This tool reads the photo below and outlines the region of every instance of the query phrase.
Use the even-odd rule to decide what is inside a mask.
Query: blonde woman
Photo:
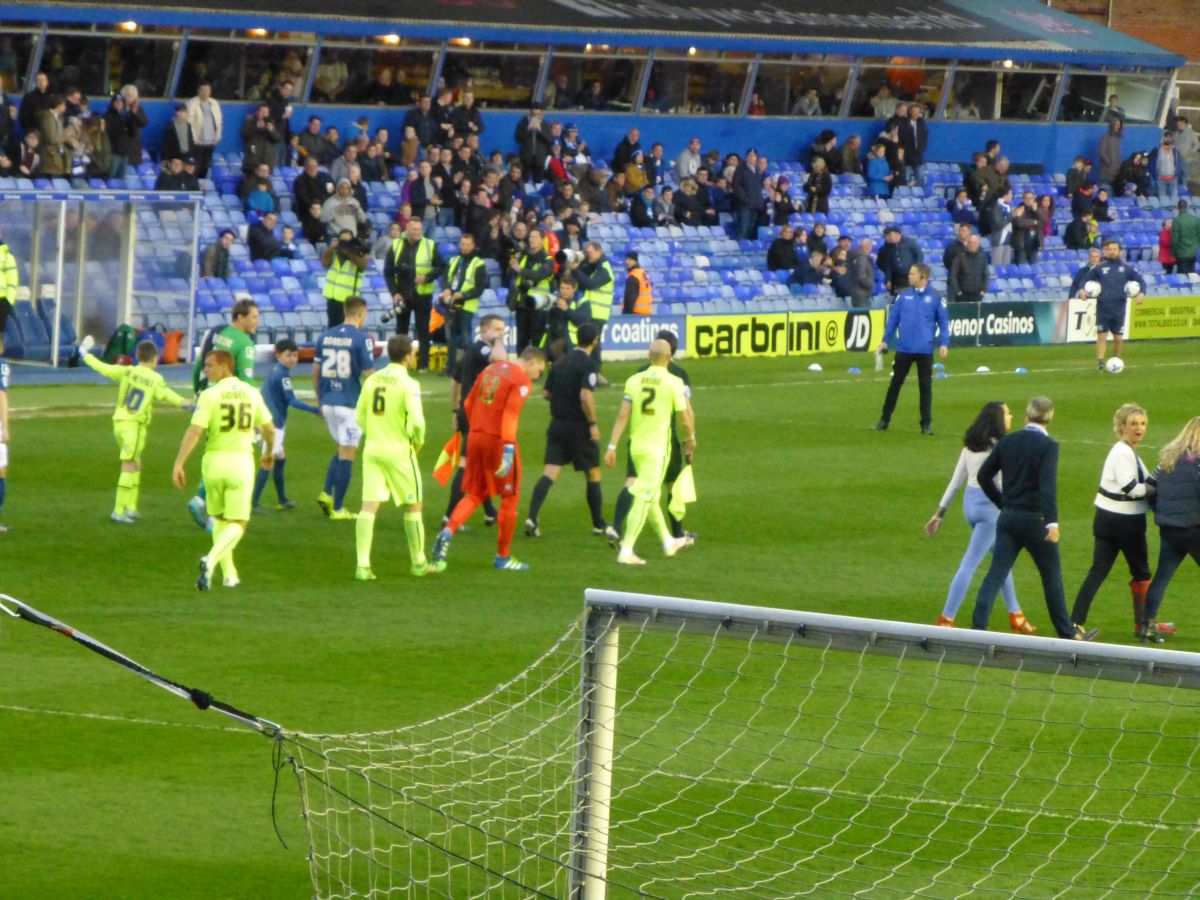
[[[829,197],[832,190],[832,179],[824,158],[818,156],[812,159],[810,173],[805,184],[806,197],[805,206],[805,212],[829,214]]]
[[[1157,571],[1147,595],[1144,621],[1137,627],[1137,635],[1140,639],[1156,643],[1162,642],[1164,634],[1175,633],[1173,624],[1157,622],[1157,615],[1167,587],[1183,559],[1189,556],[1200,565],[1200,417],[1195,417],[1188,422],[1179,435],[1161,450],[1159,462],[1153,476],[1157,484],[1155,515],[1161,538]]]
[[[1113,416],[1113,429],[1118,440],[1107,455],[1095,501],[1093,563],[1077,594],[1071,618],[1078,625],[1084,625],[1095,594],[1106,579],[1118,555],[1124,556],[1131,575],[1130,588],[1132,593],[1135,627],[1145,622],[1146,600],[1151,578],[1146,539],[1148,500],[1154,493],[1154,481],[1136,453],[1149,425],[1146,411],[1135,403],[1125,403]]]

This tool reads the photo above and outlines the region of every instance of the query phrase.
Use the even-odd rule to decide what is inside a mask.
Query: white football
[[[1141,286],[1135,281],[1130,281],[1125,284],[1124,291],[1126,296],[1131,299],[1137,297],[1141,292]]]
[[[1087,296],[1091,298],[1097,298],[1101,292],[1101,286],[1099,282],[1094,280],[1090,280],[1084,284],[1084,290]]]
[[[1114,356],[1108,360],[1105,367],[1108,372],[1115,374],[1122,372],[1125,366],[1125,365],[1120,357]]]

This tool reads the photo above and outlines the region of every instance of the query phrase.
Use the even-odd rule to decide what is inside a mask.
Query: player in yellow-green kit
[[[263,443],[261,465],[268,468],[273,459],[274,431],[271,415],[260,392],[234,375],[234,358],[225,350],[212,350],[204,357],[204,372],[210,386],[199,395],[190,424],[183,438],[172,472],[173,483],[181,490],[186,484],[185,463],[203,436],[206,440],[201,472],[207,489],[207,507],[214,520],[212,549],[200,559],[196,589],[206,592],[217,569],[222,568],[226,588],[240,584],[232,553],[249,525],[256,468],[252,449],[256,441],[255,427],[261,429]]]
[[[424,552],[424,531],[422,517],[422,484],[416,456],[425,440],[425,425],[419,385],[408,373],[417,347],[410,335],[394,335],[387,342],[389,365],[374,374],[359,396],[355,408],[355,419],[364,434],[362,508],[356,522],[357,580],[374,580],[370,559],[375,517],[380,505],[390,499],[404,508],[404,521],[412,574],[420,577],[432,571],[443,571],[445,562],[430,566]]]
[[[205,372],[205,359],[210,350],[222,350],[228,352],[234,361],[234,375],[249,385],[255,385],[254,372],[256,357],[255,335],[260,321],[260,314],[257,304],[247,296],[236,301],[231,309],[231,324],[220,329],[210,329],[204,336],[193,367],[193,387],[197,396],[210,385]],[[203,528],[210,526],[205,504],[206,486],[202,479],[195,495],[186,505],[197,525]]]
[[[649,367],[631,376],[625,383],[624,397],[605,455],[605,465],[615,466],[617,445],[628,421],[630,429],[630,452],[636,472],[636,480],[630,489],[633,500],[617,559],[619,564],[641,565],[645,562],[633,553],[636,540],[649,519],[661,540],[665,556],[673,556],[689,543],[686,537],[674,538],[669,529],[659,502],[671,452],[671,424],[677,418],[685,456],[690,461],[695,448],[694,420],[688,403],[686,384],[667,370],[672,351],[668,341],[657,339],[651,343],[649,350]]]
[[[183,408],[189,407],[184,398],[166,386],[164,376],[156,371],[158,352],[155,343],[144,341],[138,344],[135,351],[138,366],[108,365],[89,352],[96,343],[91,336],[85,336],[79,344],[79,353],[84,363],[100,374],[119,384],[116,407],[112,417],[114,435],[118,444],[121,467],[111,520],[122,525],[136,522],[142,457],[155,402],[159,401]]]

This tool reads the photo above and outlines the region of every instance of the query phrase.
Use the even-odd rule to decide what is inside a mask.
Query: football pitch
[[[581,477],[565,470],[541,513],[542,539],[515,538],[514,553],[533,567],[525,574],[492,572],[495,533],[478,518],[455,540],[446,573],[420,580],[409,577],[401,513],[389,507],[378,515],[372,584],[354,582],[354,524],[323,519],[314,500],[332,449],[321,420],[293,410],[288,422],[288,487],[299,508],[276,513],[273,484],[264,495],[273,511],[256,519],[236,552],[243,586],[196,593],[196,560],[209,546],[170,484],[170,466],[186,423],[185,414],[165,407],[156,412],[144,461],[139,525],[109,523],[118,465],[109,421],[114,386],[14,387],[7,521],[14,530],[0,538],[0,589],[106,642],[163,675],[299,732],[372,732],[401,726],[460,708],[528,666],[579,616],[585,586],[932,623],[969,537],[957,500],[935,539],[921,532],[953,471],[963,431],[986,400],[1005,400],[1018,424],[1027,398],[1044,392],[1057,404],[1051,434],[1062,443],[1059,486],[1063,565],[1069,603],[1091,562],[1092,498],[1113,437],[1111,414],[1127,400],[1147,407],[1150,425],[1140,456],[1152,470],[1159,450],[1200,409],[1196,342],[1129,344],[1124,374],[1097,373],[1090,347],[955,349],[934,389],[934,438],[918,433],[915,372],[887,433],[873,432],[887,382],[865,355],[765,360],[681,361],[691,375],[697,422],[697,501],[684,522],[700,541],[674,559],[661,558],[648,531],[639,545],[647,566],[625,570],[602,539],[591,536]],[[16,897],[304,897],[312,893],[294,778],[284,772],[274,801],[285,850],[273,833],[271,744],[213,713],[201,713],[47,631],[2,618],[0,633],[0,895]],[[1133,643],[1127,573],[1120,560],[1093,605],[1089,624],[1102,628],[1101,640]],[[1200,651],[1200,623],[1194,607],[1200,572],[1185,563],[1167,594],[1162,615],[1181,627],[1168,647]],[[520,518],[540,469],[548,405],[535,397],[527,406],[521,429],[524,487]],[[426,475],[451,429],[447,380],[424,380],[429,441],[421,456]],[[1023,609],[1044,635],[1051,631],[1036,573],[1024,557],[1014,572]],[[805,852],[813,852],[857,814],[842,801],[811,820]],[[903,822],[978,845],[988,843],[978,823],[933,815]],[[432,540],[447,492],[427,477],[425,523]],[[597,393],[601,431],[606,442],[621,395],[616,387]],[[912,881],[898,880],[894,889],[915,891],[946,862],[934,856]],[[624,469],[605,472],[605,512],[610,514]],[[880,844],[893,824],[883,813],[865,824]],[[834,881],[816,893],[852,893],[865,885]],[[635,365],[606,363],[606,373],[617,384]],[[357,467],[347,507],[357,509],[361,478]],[[920,836],[899,834],[895,847],[920,847]],[[870,731],[859,726],[839,736],[870,742]],[[1065,728],[1039,736],[1069,747]],[[992,821],[1000,831],[1016,826],[1002,810]],[[1003,605],[997,602],[992,626],[1006,627]],[[1146,894],[1154,878],[1121,889]],[[1036,855],[1037,827],[1021,840]],[[1000,869],[988,889],[1003,892],[1006,882]],[[1157,556],[1157,529],[1150,527],[1151,563]],[[959,620],[968,620],[972,590]]]

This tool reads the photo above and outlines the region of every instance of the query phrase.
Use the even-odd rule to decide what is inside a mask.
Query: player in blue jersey
[[[8,459],[9,424],[8,419],[8,396],[7,392],[10,372],[8,364],[0,357],[0,511],[2,511],[6,494],[6,486]],[[7,532],[9,528],[0,522],[0,534]],[[0,333],[0,353],[4,346],[2,333]]]
[[[314,366],[314,382],[320,411],[337,446],[337,450],[330,462],[324,488],[317,498],[317,503],[328,517],[337,520],[353,519],[355,515],[344,509],[344,500],[349,487],[354,462],[362,434],[354,416],[363,378],[373,372],[373,345],[370,336],[363,330],[367,309],[366,301],[359,297],[349,297],[345,302],[345,321],[322,332],[317,342]]]
[[[276,342],[274,350],[276,363],[264,383],[261,392],[272,417],[275,433],[273,452],[274,464],[273,469],[259,468],[256,478],[252,503],[254,513],[261,513],[260,500],[268,480],[272,473],[278,497],[278,510],[294,509],[295,503],[286,496],[284,471],[286,461],[285,444],[285,431],[289,409],[293,408],[320,415],[320,409],[297,399],[292,386],[291,371],[298,360],[298,347],[294,340],[287,338]]]
[[[1112,335],[1114,357],[1120,357],[1123,349],[1123,332],[1129,296],[1135,297],[1139,305],[1144,302],[1145,282],[1136,269],[1121,258],[1122,246],[1117,240],[1106,240],[1102,247],[1103,260],[1089,271],[1083,280],[1099,282],[1100,290],[1096,303],[1096,352],[1098,369],[1104,371],[1108,335]],[[1137,284],[1136,292],[1126,292],[1128,284]]]

